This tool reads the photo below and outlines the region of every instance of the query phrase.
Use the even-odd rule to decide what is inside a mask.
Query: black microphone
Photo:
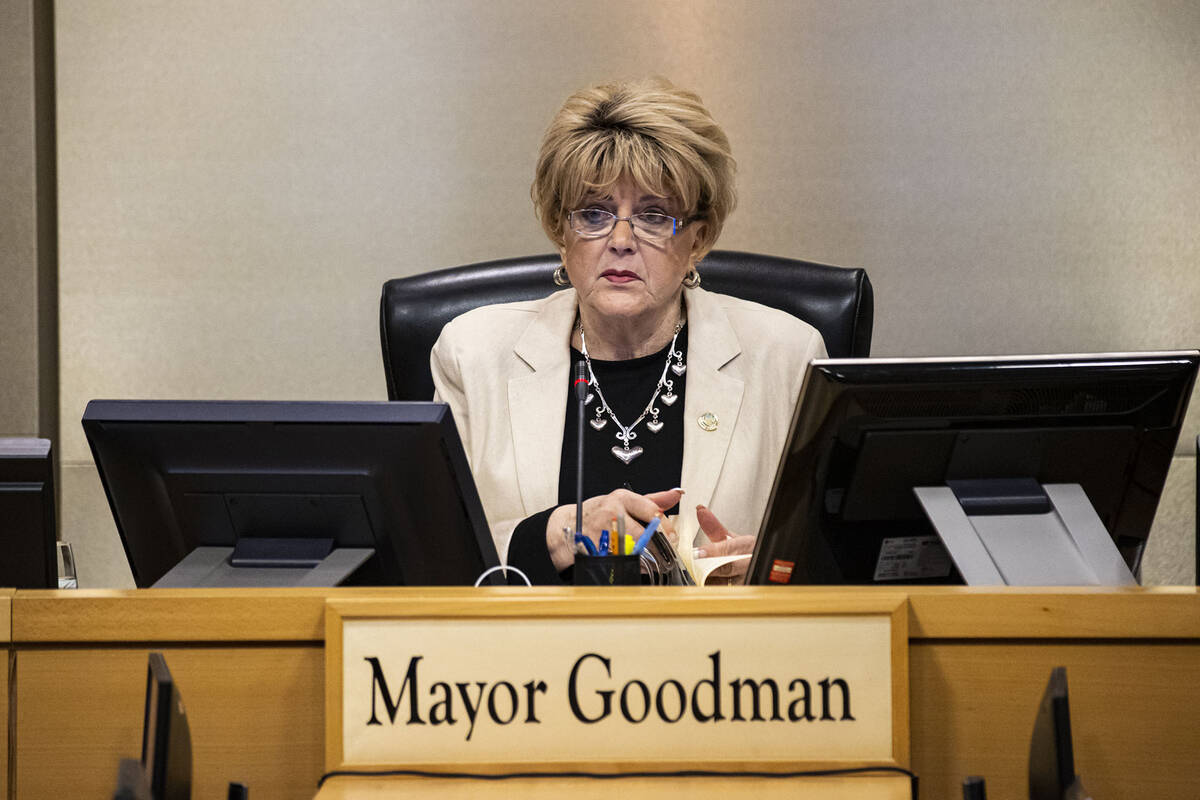
[[[589,386],[588,368],[585,362],[581,361],[575,364],[575,372],[574,386],[576,398],[578,402],[577,459],[577,479],[576,484],[577,492],[576,533],[583,533],[582,521],[583,493],[584,435],[586,408]]]

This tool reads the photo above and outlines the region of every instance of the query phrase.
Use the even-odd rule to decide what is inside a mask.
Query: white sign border
[[[482,774],[577,771],[616,773],[635,771],[666,772],[702,768],[731,773],[748,771],[781,772],[879,766],[911,768],[907,594],[900,592],[829,590],[804,587],[773,587],[569,588],[389,589],[385,596],[344,598],[330,596],[325,605],[325,677],[326,771],[372,772],[399,769],[435,772],[474,772]],[[892,759],[881,760],[834,761],[794,760],[721,761],[709,766],[690,761],[636,760],[621,761],[580,759],[569,762],[466,762],[346,764],[343,749],[343,626],[347,620],[408,619],[561,619],[707,617],[775,617],[886,616],[890,622],[892,694]]]

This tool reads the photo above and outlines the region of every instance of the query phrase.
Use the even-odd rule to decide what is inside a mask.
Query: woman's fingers
[[[679,503],[684,493],[683,488],[674,488],[668,490],[650,493],[643,496],[656,504],[660,510],[665,511],[673,507]]]
[[[614,495],[627,514],[641,526],[647,523],[662,511],[660,505],[652,499],[650,495],[641,495],[625,490],[619,490]]]
[[[694,554],[697,558],[746,555],[752,553],[755,545],[755,537],[747,535],[734,535],[725,530],[725,538],[696,549]],[[750,558],[739,558],[715,569],[708,577],[705,583],[742,583],[748,570]]]
[[[753,552],[756,540],[754,536],[744,535],[730,535],[726,539],[696,548],[695,557],[700,558],[748,554]]]
[[[615,536],[619,526],[616,520],[624,518],[626,535],[631,537],[636,541],[650,521],[656,517],[660,518],[660,528],[670,541],[677,541],[673,523],[662,512],[679,503],[684,491],[678,488],[642,495],[623,489],[614,491],[609,494],[588,499],[584,506],[584,532],[594,543],[598,543],[602,530],[610,530],[610,539]]]
[[[678,488],[646,494],[642,497],[653,502],[657,508],[653,515],[660,518],[660,527],[664,534],[673,545],[678,539],[673,521],[663,513],[678,504],[684,493],[684,489]],[[650,517],[645,518],[645,524],[649,524]]]
[[[742,583],[748,570],[749,559],[740,559],[721,566],[709,574],[707,582],[715,579],[723,583],[729,582],[736,583]]]
[[[746,554],[753,551],[756,537],[747,535],[738,535],[731,533],[707,507],[697,505],[697,520],[702,531],[709,540],[708,544],[696,549],[695,554],[698,558]],[[746,562],[733,562],[741,567],[727,565],[719,570],[720,574],[738,575],[745,571]]]
[[[662,531],[673,545],[677,542],[674,527],[662,511],[678,503],[683,493],[682,489],[674,489],[642,495],[623,489],[605,495],[591,498],[584,503],[584,533],[594,544],[598,544],[602,530],[608,530],[610,539],[617,536],[620,525],[617,520],[624,519],[625,534],[636,541],[652,519],[659,517]],[[697,505],[696,511],[700,528],[710,543],[696,550],[697,557],[743,554],[752,552],[755,541],[754,536],[743,536],[732,534],[706,506]],[[748,563],[745,559],[724,566],[715,574],[719,577],[736,578],[744,574]]]
[[[597,544],[603,530],[609,531],[609,540],[614,543],[620,527],[618,520],[623,521],[626,535],[637,538],[644,529],[638,518],[651,519],[658,510],[657,506],[645,497],[626,490],[618,490],[609,494],[592,498],[585,502],[584,517],[585,534]]]
[[[710,573],[712,576],[724,578],[743,576],[747,571],[749,563],[748,559],[740,559],[723,565]]]
[[[706,506],[698,505],[696,509],[699,526],[711,542],[719,542],[728,538],[732,535],[711,511]]]

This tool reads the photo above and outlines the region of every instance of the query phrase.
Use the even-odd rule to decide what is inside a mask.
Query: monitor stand
[[[1079,484],[1040,484],[1032,479],[951,481],[941,487],[917,487],[913,490],[967,585],[1067,586],[1076,585],[1131,586],[1138,584]]]
[[[197,547],[169,571],[153,584],[154,588],[221,587],[324,587],[340,585],[375,553],[374,548],[332,548],[332,540],[279,539],[244,537],[239,539],[235,547]]]

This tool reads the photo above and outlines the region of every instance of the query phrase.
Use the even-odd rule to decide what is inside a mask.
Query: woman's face
[[[703,225],[693,222],[678,230],[674,236],[660,240],[640,238],[628,221],[618,221],[610,233],[594,238],[581,237],[565,222],[565,242],[562,252],[563,262],[571,282],[578,294],[581,312],[585,317],[594,314],[608,321],[624,320],[641,324],[655,324],[677,313],[683,279],[692,266],[693,248]],[[682,213],[676,200],[656,196],[639,188],[630,178],[623,178],[606,194],[587,197],[580,208],[599,208],[621,217],[653,211],[680,218]]]

